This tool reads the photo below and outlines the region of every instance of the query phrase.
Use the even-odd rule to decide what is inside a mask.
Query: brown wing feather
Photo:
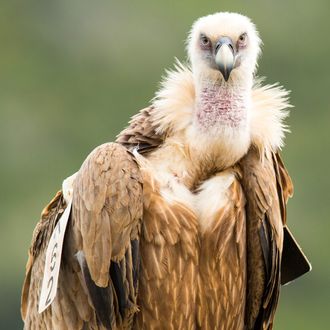
[[[293,193],[293,186],[292,181],[284,165],[280,155],[279,153],[273,153],[272,155],[276,177],[278,196],[279,194],[279,199],[283,223],[286,224],[286,204],[289,198],[292,197]]]
[[[152,113],[154,110],[153,106],[148,108],[142,109],[139,113],[132,117],[128,127],[123,130],[117,137],[116,142],[121,144],[130,150],[137,148],[140,154],[143,154],[151,151],[158,147],[162,144],[165,138],[165,134],[158,134],[157,128],[154,124],[152,120]]]
[[[279,171],[278,164],[274,161],[276,156],[271,154],[260,155],[256,149],[251,148],[247,155],[240,162],[243,174],[242,179],[242,185],[246,195],[247,203],[246,211],[247,217],[247,249],[248,275],[246,317],[246,321],[248,329],[271,329],[279,296],[280,286],[280,271],[283,242],[283,223],[285,220],[285,203],[287,198],[287,194],[291,191],[289,180],[286,181],[286,189],[283,189],[283,182],[278,182],[279,177],[283,178],[286,173],[283,170]]]
[[[59,191],[44,209],[41,214],[41,218],[34,230],[31,243],[28,254],[29,255],[26,267],[26,275],[24,281],[22,292],[21,306],[21,310],[22,318],[25,319],[27,311],[28,305],[29,292],[31,280],[31,270],[36,258],[38,258],[40,252],[44,250],[49,239],[56,224],[63,212],[66,206],[61,191]]]
[[[77,175],[74,185],[72,213],[69,222],[64,243],[57,295],[50,307],[40,315],[37,311],[45,258],[45,250],[52,231],[65,206],[62,194],[58,194],[45,210],[41,219],[36,228],[33,238],[22,297],[22,313],[26,329],[81,329],[85,326],[95,329],[126,328],[132,324],[134,314],[137,310],[136,304],[137,294],[137,278],[139,253],[138,248],[138,235],[142,213],[142,183],[137,163],[129,152],[118,144],[109,143],[96,148],[85,161]]]

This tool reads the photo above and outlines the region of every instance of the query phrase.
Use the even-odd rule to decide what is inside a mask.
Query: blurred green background
[[[329,0],[303,1],[266,0],[260,1],[138,1],[94,1],[80,0],[32,1],[0,0],[0,148],[1,152],[0,173],[1,186],[0,277],[0,329],[22,329],[19,311],[20,292],[31,234],[43,207],[60,187],[62,180],[77,170],[88,153],[97,145],[114,139],[115,135],[125,126],[130,116],[146,105],[153,96],[165,68],[171,68],[175,56],[185,60],[184,41],[191,24],[197,17],[218,11],[237,11],[250,16],[257,25],[264,42],[264,49],[259,68],[259,75],[267,76],[266,83],[279,82],[292,91],[292,102],[295,106],[289,120],[292,132],[287,138],[283,155],[295,184],[295,195],[289,205],[289,224],[313,264],[313,271],[296,282],[283,288],[275,329],[327,329],[330,323],[330,302],[329,186],[329,143],[330,131],[329,92],[330,81],[329,58],[329,20],[330,4]]]

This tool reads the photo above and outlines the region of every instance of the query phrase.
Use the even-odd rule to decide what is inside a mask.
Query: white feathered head
[[[188,37],[187,44],[188,57],[191,63],[193,73],[200,79],[201,78],[237,83],[247,78],[251,78],[256,69],[258,57],[260,53],[260,47],[261,41],[255,26],[250,19],[242,15],[235,13],[222,12],[199,18],[193,25]]]

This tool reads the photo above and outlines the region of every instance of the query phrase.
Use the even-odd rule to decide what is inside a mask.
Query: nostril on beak
[[[227,37],[223,37],[219,39],[215,46],[215,53],[217,53],[221,47],[221,46],[225,44],[229,47],[233,54],[235,53],[235,52],[231,38]]]

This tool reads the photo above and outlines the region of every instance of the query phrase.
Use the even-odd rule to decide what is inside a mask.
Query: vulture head
[[[200,18],[192,25],[187,42],[187,50],[193,76],[194,92],[193,133],[190,138],[203,146],[212,144],[216,149],[215,153],[228,156],[223,166],[231,165],[246,153],[250,145],[251,139],[252,90],[254,75],[260,50],[261,41],[255,26],[250,19],[237,13],[220,12]]]
[[[252,77],[256,68],[258,56],[260,52],[260,47],[261,41],[254,24],[246,17],[236,13],[222,12],[199,18],[193,25],[188,38],[187,48],[189,57],[194,75],[199,80],[209,80],[213,82],[217,81],[221,83],[232,84],[248,83],[252,81]]]

